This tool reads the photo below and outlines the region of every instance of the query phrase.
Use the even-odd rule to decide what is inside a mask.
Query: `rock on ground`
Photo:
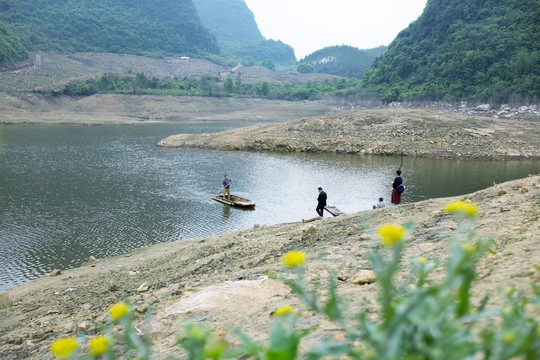
[[[473,287],[473,302],[479,302],[485,295],[490,294],[490,306],[501,302],[498,290],[513,285],[527,294],[531,294],[531,284],[540,284],[540,273],[536,269],[540,255],[540,175],[525,178],[500,184],[471,194],[445,199],[432,199],[420,202],[328,218],[312,223],[295,223],[261,227],[255,232],[251,229],[200,239],[186,240],[139,249],[125,256],[98,260],[95,267],[86,266],[61,272],[57,277],[45,276],[2,293],[2,299],[8,299],[7,307],[0,309],[0,358],[8,360],[23,358],[38,359],[51,358],[48,349],[53,340],[82,333],[89,339],[106,320],[108,309],[117,302],[129,299],[135,310],[135,317],[141,331],[148,331],[154,340],[156,358],[161,359],[178,350],[175,334],[188,322],[200,322],[233,343],[237,341],[229,331],[229,326],[237,327],[255,339],[265,339],[274,320],[273,311],[280,307],[292,305],[296,308],[300,319],[296,326],[311,330],[302,345],[302,350],[326,336],[336,336],[336,326],[309,310],[275,278],[289,275],[280,265],[280,259],[288,250],[299,249],[307,252],[309,258],[305,270],[309,280],[317,279],[324,287],[330,276],[338,277],[338,291],[346,302],[345,313],[351,317],[362,311],[377,312],[376,298],[377,282],[355,280],[358,274],[369,274],[371,268],[365,254],[380,245],[375,235],[377,227],[384,223],[413,221],[415,226],[406,247],[406,257],[444,258],[448,257],[447,238],[455,233],[457,226],[452,217],[440,211],[448,202],[463,199],[475,202],[480,210],[473,227],[479,236],[494,239],[493,252],[484,257],[478,266],[478,278]],[[154,313],[151,323],[144,325],[143,321],[150,303]],[[408,267],[403,264],[401,278],[408,278]],[[433,274],[434,279],[442,278],[444,271],[440,269]],[[136,291],[145,282],[145,292]],[[111,283],[117,284],[114,291],[110,290]],[[499,211],[504,206],[508,211]]]

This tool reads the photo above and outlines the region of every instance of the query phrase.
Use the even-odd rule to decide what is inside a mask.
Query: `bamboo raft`
[[[212,200],[231,206],[235,207],[248,208],[254,208],[255,206],[255,202],[235,195],[231,195],[230,198],[227,198],[222,195],[216,195],[212,197]]]
[[[345,213],[341,211],[334,206],[326,206],[323,208],[331,214],[331,215],[336,216],[344,215]]]

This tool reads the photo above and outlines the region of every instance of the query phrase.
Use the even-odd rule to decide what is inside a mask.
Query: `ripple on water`
[[[133,249],[153,244],[207,236],[251,227],[255,224],[271,224],[296,221],[314,216],[318,185],[328,192],[329,203],[348,213],[371,208],[379,196],[389,198],[394,171],[400,164],[400,158],[326,154],[280,154],[212,151],[196,149],[165,149],[154,146],[160,139],[173,133],[208,131],[206,123],[198,127],[194,125],[115,126],[91,127],[58,126],[4,127],[5,138],[0,169],[0,291],[48,273],[56,268],[65,269],[86,264],[90,256],[101,258],[122,254]],[[407,191],[403,198],[405,203],[433,197],[451,196],[474,191],[492,184],[540,172],[540,164],[536,162],[464,162],[405,158],[403,166]],[[219,189],[225,172],[233,179],[252,166],[233,186],[232,192],[256,202],[256,211],[243,211],[209,200]],[[216,131],[228,127],[221,123],[212,128]]]

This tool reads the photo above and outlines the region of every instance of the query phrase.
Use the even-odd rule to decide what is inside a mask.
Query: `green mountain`
[[[237,43],[254,42],[259,42],[265,39],[262,35],[255,21],[254,16],[243,0],[193,0],[201,20],[215,35],[219,42],[225,45],[224,50],[230,50],[229,46],[232,46]]]
[[[193,0],[202,21],[215,35],[221,48],[225,51],[239,57],[253,57],[253,59],[260,62],[271,61],[282,64],[295,63],[296,59],[293,48],[280,41],[270,40],[265,39],[261,33],[254,19],[254,15],[243,0]]]
[[[0,21],[0,68],[9,66],[22,61],[26,60],[28,57],[28,53],[22,43],[19,37],[15,36],[10,26]]]
[[[406,29],[402,31],[390,45],[388,51],[377,60],[363,79],[365,86],[376,91],[389,101],[404,99],[452,99],[473,98],[496,101],[507,101],[511,96],[540,97],[540,0],[429,0],[422,15]]]
[[[193,0],[0,0],[0,21],[8,25],[12,31],[4,31],[4,26],[0,32],[0,60],[8,59],[10,50],[4,43],[22,44],[27,51],[41,50],[124,53],[155,56],[170,55],[194,55],[219,53],[219,47],[214,36],[200,23]],[[8,64],[14,60],[2,61]]]
[[[360,79],[371,66],[376,58],[381,55],[387,50],[387,46],[381,46],[373,49],[365,50],[360,49],[350,46],[343,45],[341,46],[333,46],[324,48],[316,51],[302,59],[299,63],[311,65],[314,73],[323,73],[337,75],[345,77]]]

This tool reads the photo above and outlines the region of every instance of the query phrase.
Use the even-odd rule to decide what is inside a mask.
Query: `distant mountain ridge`
[[[377,60],[363,79],[365,86],[378,92],[387,101],[424,98],[428,100],[473,98],[497,101],[506,101],[514,95],[535,99],[540,97],[540,0],[429,0],[422,15],[406,29],[402,31],[390,45],[388,51]]]
[[[376,58],[381,55],[387,50],[387,46],[382,46],[372,49],[365,50],[350,46],[345,45],[326,47],[308,55],[299,62],[309,64],[313,67],[313,71],[317,73],[323,73],[337,75],[345,77],[360,79],[371,66]]]
[[[72,0],[68,1],[48,0],[0,0],[0,66],[5,66],[19,60],[25,51],[43,50],[124,53],[155,56],[183,54],[187,55],[216,54],[220,52],[216,39],[200,21],[192,0]],[[17,57],[12,55],[17,44],[23,45],[23,50],[19,49]]]
[[[277,63],[285,64],[296,63],[296,58],[292,47],[278,40],[266,39],[261,33],[256,22],[253,14],[246,4],[244,0],[193,0],[202,21],[215,35],[221,48],[225,51],[239,57],[246,57],[250,56],[255,60],[260,62],[271,61]]]
[[[243,0],[193,0],[201,20],[215,35],[218,41],[229,42],[256,42],[266,40],[261,33],[255,20],[254,15]]]

